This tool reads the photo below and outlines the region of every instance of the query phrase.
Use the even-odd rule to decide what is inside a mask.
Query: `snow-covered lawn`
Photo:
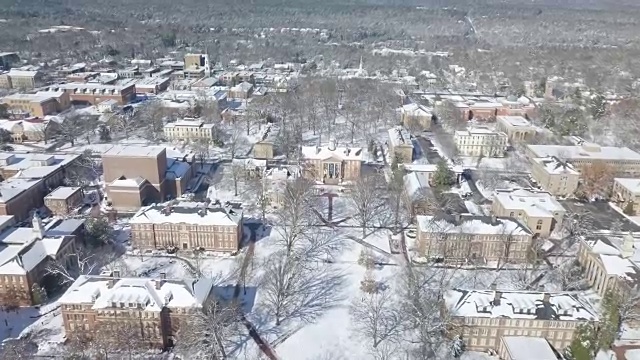
[[[625,352],[625,356],[627,360],[640,360],[640,349],[630,349]]]
[[[462,163],[463,168],[473,168],[473,169],[477,168],[492,169],[501,170],[505,169],[506,158],[495,158],[483,157],[478,165],[478,157],[461,156],[460,160]]]

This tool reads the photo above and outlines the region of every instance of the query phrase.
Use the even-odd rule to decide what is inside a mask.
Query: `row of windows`
[[[231,233],[236,231],[236,226],[223,226],[207,225],[187,224],[183,223],[181,224],[132,224],[132,231],[141,230],[155,230],[159,231],[163,230],[174,231],[184,231],[191,230],[189,231],[212,232],[224,232]]]

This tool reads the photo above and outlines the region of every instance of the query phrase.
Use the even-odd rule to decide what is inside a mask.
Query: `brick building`
[[[114,146],[102,155],[104,178],[107,185],[107,194],[114,208],[121,211],[136,211],[142,206],[163,201],[168,198],[175,198],[184,194],[193,175],[192,165],[186,162],[167,157],[166,149],[162,147]]]
[[[83,203],[83,194],[80,187],[68,187],[62,186],[57,188],[46,196],[44,199],[45,206],[50,210],[52,214],[62,216],[70,214],[75,209]]]
[[[74,333],[90,337],[117,338],[121,333],[131,341],[138,341],[140,347],[165,347],[173,345],[180,330],[191,315],[208,308],[214,300],[214,280],[205,278],[170,280],[161,275],[159,279],[141,278],[121,278],[118,270],[95,276],[81,275],[58,301],[61,309],[65,332],[69,338]]]
[[[501,338],[505,336],[522,336],[546,339],[555,349],[564,349],[569,346],[579,325],[590,322],[598,322],[597,312],[591,307],[586,299],[575,293],[549,293],[526,291],[475,290],[454,289],[445,293],[445,300],[446,308],[458,326],[455,332],[462,336],[468,350],[479,351],[498,350]]]
[[[139,210],[131,219],[131,240],[134,246],[144,249],[177,248],[184,250],[202,248],[209,251],[234,252],[239,249],[243,234],[243,212],[240,206],[229,204],[216,204],[179,201],[145,207]]]
[[[338,184],[347,181],[353,181],[359,178],[361,173],[361,164],[363,160],[363,148],[337,147],[335,141],[331,141],[330,145],[326,147],[306,146],[302,146],[301,150],[304,167],[303,176],[311,180],[318,181],[328,184]]]
[[[388,147],[389,145],[389,154],[391,161],[396,161],[400,164],[405,163],[411,163],[413,160],[413,151],[414,149],[411,137],[408,131],[404,128],[400,126],[397,126],[388,130],[389,138]]]
[[[65,84],[58,84],[47,87],[47,91],[63,91],[68,94],[72,102],[78,102],[87,103],[95,106],[105,100],[112,99],[117,101],[119,105],[126,105],[135,98],[136,92],[134,83],[122,86],[116,85],[108,85],[97,83],[69,83]]]
[[[489,261],[525,263],[531,245],[532,233],[525,225],[514,218],[467,215],[457,215],[439,214],[434,216],[416,216],[417,230],[417,248],[421,256],[440,259],[446,262],[459,263],[471,262],[476,263],[483,263]]]
[[[38,298],[31,292],[35,283],[39,287],[45,287],[43,279],[48,261],[55,261],[67,267],[74,266],[69,255],[75,253],[75,238],[71,236],[47,236],[40,218],[35,215],[32,221],[33,228],[6,228],[0,234],[0,304],[7,306],[31,306],[37,304]]]

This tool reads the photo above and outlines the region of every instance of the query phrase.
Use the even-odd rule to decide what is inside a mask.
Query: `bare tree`
[[[251,191],[252,196],[255,200],[256,206],[260,213],[261,221],[264,224],[266,220],[266,214],[271,204],[271,197],[269,191],[270,190],[266,179],[263,173],[263,176],[257,177],[252,178],[249,182],[249,188]]]
[[[562,261],[562,263],[555,265],[552,270],[547,273],[547,280],[551,283],[559,287],[560,290],[565,291],[571,291],[580,290],[586,287],[586,282],[581,268],[577,260],[571,261]]]
[[[97,180],[101,174],[101,166],[93,159],[94,155],[91,149],[87,149],[81,153],[77,159],[65,169],[65,184],[72,186],[82,187],[83,189],[90,185],[92,181]]]
[[[386,203],[384,199],[382,191],[380,191],[380,185],[383,184],[384,179],[376,175],[364,175],[356,180],[348,196],[350,204],[355,210],[354,218],[362,228],[362,236],[364,239],[367,235],[367,228],[371,226],[375,220],[379,220],[382,212],[384,212]]]
[[[581,168],[581,178],[582,180],[577,191],[579,193],[589,200],[599,197],[608,198],[609,191],[613,182],[613,178],[615,171],[612,165],[609,164],[602,161],[594,161],[590,164],[586,165]]]
[[[298,178],[292,182],[288,182],[285,186],[283,197],[283,204],[276,213],[279,223],[283,225],[277,229],[280,233],[279,242],[286,250],[287,254],[291,254],[299,240],[302,238],[302,234],[307,231],[309,226],[315,224],[317,217],[315,213],[315,208],[316,196],[312,184],[307,180],[303,178]]]
[[[371,342],[373,348],[377,348],[382,342],[388,341],[397,341],[396,337],[400,336],[403,329],[403,319],[399,309],[393,298],[390,289],[369,294],[364,294],[360,300],[355,299],[350,307],[351,322],[356,332],[367,340]]]
[[[237,124],[232,124],[231,128],[229,131],[227,138],[226,143],[229,149],[230,155],[232,159],[236,158],[237,153],[242,147],[242,146],[246,144],[246,137],[244,136],[242,128]]]
[[[71,146],[75,146],[75,142],[82,136],[92,132],[96,129],[95,122],[92,117],[77,112],[73,112],[66,116],[60,124],[60,136],[71,144]]]
[[[81,247],[64,258],[50,261],[45,268],[45,273],[54,277],[58,280],[60,284],[67,284],[73,282],[81,275],[89,275],[94,273],[102,262],[100,260],[101,255]]]
[[[232,304],[227,304],[216,301],[212,301],[206,305],[203,309],[192,314],[185,318],[183,323],[179,324],[175,352],[186,358],[193,359],[223,359],[227,357],[227,342],[231,340],[240,333],[239,310]]]
[[[213,146],[213,140],[209,138],[197,138],[192,145],[196,155],[200,161],[201,166],[210,156],[211,150]]]
[[[30,340],[28,336],[20,337],[16,339],[8,339],[2,342],[0,349],[0,359],[6,359],[25,360],[33,358],[35,354],[37,349],[37,345]]]
[[[403,325],[406,332],[404,339],[405,348],[417,359],[434,359],[444,349],[449,348],[449,339],[444,335],[455,326],[448,310],[441,305],[446,291],[450,288],[452,279],[455,273],[446,269],[428,266],[420,267],[407,267],[402,273],[400,278],[399,293],[400,304],[399,308],[403,309]]]
[[[143,129],[142,136],[146,139],[152,142],[157,142],[163,138],[164,134],[164,124],[169,121],[170,114],[164,109],[159,101],[150,101],[145,103],[145,105],[138,108],[130,120],[136,127],[138,126]]]
[[[293,318],[308,322],[313,320],[321,313],[341,300],[338,294],[342,284],[342,276],[338,274],[330,267],[320,263],[316,265],[298,256],[288,254],[284,249],[270,256],[263,265],[264,273],[261,284],[262,298],[269,312],[274,316],[277,327],[286,319]]]

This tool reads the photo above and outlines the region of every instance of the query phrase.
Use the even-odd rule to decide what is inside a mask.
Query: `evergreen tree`
[[[598,120],[602,118],[605,114],[606,110],[606,100],[603,95],[598,93],[590,99],[589,110],[593,119]]]
[[[569,347],[565,349],[565,357],[570,360],[592,360],[598,350],[597,331],[593,324],[588,323],[578,326],[574,335],[574,338]]]
[[[448,166],[448,165],[444,159],[438,162],[436,171],[433,176],[432,181],[433,185],[437,188],[447,187],[453,185],[455,182],[455,175],[452,170]]]
[[[623,208],[623,213],[629,216],[635,216],[635,212],[634,208],[633,203],[632,201],[629,201],[626,205],[624,209]]]
[[[619,298],[612,290],[608,290],[603,298],[601,303],[602,311],[598,340],[598,347],[601,349],[609,349],[616,339],[620,324],[620,302]]]
[[[454,339],[451,349],[451,354],[455,359],[459,359],[462,355],[466,349],[466,345],[462,339],[459,336]]]
[[[34,283],[32,286],[31,290],[33,298],[34,303],[37,304],[42,304],[47,301],[47,296],[46,292],[38,283]]]

